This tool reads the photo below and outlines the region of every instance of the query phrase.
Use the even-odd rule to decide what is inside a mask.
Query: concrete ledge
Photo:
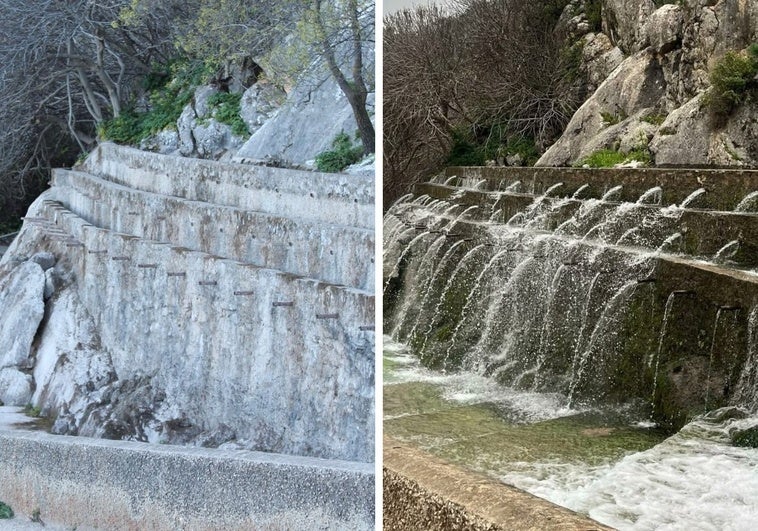
[[[44,433],[0,431],[0,499],[12,506],[17,515],[29,515],[38,508],[41,518],[80,529],[93,528],[114,530],[330,529],[374,529],[374,465],[241,451],[233,452],[48,435]]]
[[[83,163],[82,170],[112,181],[139,190],[246,209],[338,225],[374,228],[374,179],[346,174],[333,174],[237,164],[228,164],[211,161],[155,154],[104,142]]]
[[[679,204],[691,193],[701,188],[707,191],[690,206],[697,208],[706,208],[725,211],[732,211],[746,195],[756,190],[758,170],[722,169],[621,168],[597,169],[537,167],[448,167],[445,171],[446,176],[459,178],[455,184],[472,186],[484,180],[479,189],[494,190],[503,190],[517,181],[521,183],[519,191],[540,195],[559,181],[564,184],[551,195],[569,197],[585,185],[589,185],[582,193],[583,198],[593,197],[598,198],[614,186],[623,185],[616,200],[634,202],[646,191],[656,186],[662,186],[662,205]]]
[[[220,257],[229,258],[331,283],[373,290],[374,231],[369,229],[340,226],[218,205],[136,190],[84,173],[57,169],[53,171],[54,186],[51,193],[69,209],[92,224],[114,231],[197,250]]]
[[[417,530],[445,530],[454,529],[463,531],[532,530],[578,530],[585,531],[610,529],[588,518],[517,489],[446,463],[439,459],[385,436],[384,442],[383,489],[383,509],[384,529],[390,531]]]

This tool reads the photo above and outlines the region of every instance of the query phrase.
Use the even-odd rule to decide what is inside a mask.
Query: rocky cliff
[[[576,164],[592,153],[604,148],[627,153],[637,150],[646,153],[654,165],[699,165],[758,166],[758,100],[749,98],[725,115],[716,116],[707,101],[711,86],[710,75],[717,63],[733,50],[747,56],[746,48],[758,40],[758,0],[684,0],[674,3],[649,0],[601,0],[600,23],[593,32],[591,6],[597,2],[572,1],[563,14],[559,30],[572,34],[582,48],[581,69],[592,94],[574,115],[562,136],[538,161],[539,166],[556,166]]]

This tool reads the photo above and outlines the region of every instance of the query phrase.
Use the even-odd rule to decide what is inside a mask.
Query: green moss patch
[[[0,501],[0,519],[11,519],[14,517],[14,513],[11,507],[3,502]]]

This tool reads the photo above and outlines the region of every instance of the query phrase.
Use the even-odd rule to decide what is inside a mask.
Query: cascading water
[[[501,188],[488,176],[489,194],[431,189],[439,203],[425,202],[393,210],[386,222],[386,232],[391,234],[392,262],[385,267],[386,322],[393,341],[405,343],[402,356],[388,352],[387,385],[391,386],[389,434],[410,439],[445,456],[570,506],[629,529],[654,517],[639,508],[625,520],[612,508],[598,508],[588,497],[570,496],[570,485],[579,483],[588,494],[610,488],[605,475],[625,474],[624,453],[637,451],[652,463],[666,463],[665,451],[661,441],[707,410],[732,404],[754,412],[758,406],[758,283],[749,272],[748,224],[748,215],[706,209],[719,197],[701,188],[664,196],[676,205],[663,208],[664,186],[649,186],[638,191],[635,202],[612,202],[635,191],[635,183],[606,187],[584,184],[514,181]],[[601,437],[618,432],[623,450],[584,459],[573,477],[572,465],[540,480],[539,467],[552,467],[556,448],[526,459],[504,441],[518,439],[517,426],[529,426],[536,421],[572,433],[567,438]],[[528,202],[520,189],[545,190]],[[464,180],[469,188],[478,187],[482,180],[469,175]],[[470,201],[490,201],[473,210]],[[732,225],[730,216],[742,217]]]

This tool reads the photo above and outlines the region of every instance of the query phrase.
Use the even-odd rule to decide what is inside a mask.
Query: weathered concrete
[[[758,188],[758,170],[714,169],[665,169],[659,168],[613,169],[553,168],[527,167],[522,168],[500,167],[449,167],[444,173],[449,177],[456,176],[462,179],[453,184],[460,186],[472,186],[484,179],[483,190],[502,190],[519,180],[521,184],[518,191],[539,195],[558,182],[564,184],[551,195],[563,197],[569,197],[585,184],[590,186],[583,191],[582,198],[599,198],[611,188],[619,185],[623,187],[615,200],[635,202],[645,191],[657,186],[663,188],[662,205],[678,204],[699,188],[703,188],[707,191],[699,200],[695,207],[726,211],[732,211],[744,197]]]
[[[664,214],[660,206],[645,204],[628,208],[623,215],[613,216],[613,211],[619,207],[619,203],[614,201],[597,202],[591,209],[580,210],[584,200],[561,197],[548,197],[542,203],[542,207],[530,224],[530,229],[551,231],[569,221],[572,226],[562,228],[563,235],[581,237],[603,220],[611,220],[604,224],[602,233],[595,236],[613,244],[623,237],[623,244],[656,249],[675,233],[681,234],[681,239],[677,243],[678,250],[692,256],[712,258],[726,245],[732,242],[739,242],[739,247],[729,258],[729,262],[746,267],[758,265],[758,217],[755,213],[715,211],[698,209],[670,209]],[[454,201],[461,209],[475,205],[480,207],[466,215],[468,220],[505,222],[526,211],[535,199],[535,195],[512,192],[490,192],[474,190],[462,190],[452,186],[430,183],[423,183],[416,186],[417,193],[448,201]],[[633,237],[624,236],[631,224],[635,225]],[[698,207],[705,198],[704,194],[696,203]],[[585,189],[581,195],[589,194],[592,190]]]
[[[166,394],[158,415],[165,423],[181,420],[206,432],[231,429],[236,439],[263,450],[367,461],[373,460],[373,330],[374,300],[371,294],[168,245],[111,232],[89,224],[55,202],[48,201],[47,192],[36,201],[11,253],[21,255],[45,248],[63,259],[74,275],[77,294],[93,318],[120,381],[149,376],[153,387]]]
[[[374,482],[373,465],[242,451],[228,451],[149,445],[139,443],[56,436],[36,432],[0,431],[0,499],[9,504],[19,517],[38,511],[42,520],[79,529],[140,530],[313,529],[374,529]]]
[[[326,224],[309,220],[196,201],[136,190],[81,172],[54,170],[52,197],[67,205],[70,210],[94,225],[114,231],[184,247],[221,257],[233,259],[335,284],[373,291],[374,271],[374,233],[372,229]]]
[[[374,224],[374,182],[372,178],[342,174],[331,174],[236,164],[229,164],[156,154],[103,142],[81,165],[84,171],[135,189],[156,193],[283,216],[322,222],[327,224],[371,228]]]
[[[758,259],[755,241],[758,215],[709,209],[731,209],[750,192],[755,172],[716,170],[616,170],[451,168],[447,185],[424,184],[417,190],[439,199],[404,203],[391,209],[388,222],[395,239],[390,246],[390,262],[385,271],[385,319],[412,348],[422,348],[425,364],[458,368],[473,343],[481,353],[512,340],[509,365],[497,376],[503,381],[526,389],[565,393],[577,404],[629,403],[635,397],[660,425],[674,431],[702,411],[729,405],[757,408],[755,351],[758,308],[758,277],[753,269]],[[662,205],[678,204],[701,187],[706,190],[684,208],[634,203],[655,184],[661,186]],[[469,299],[473,288],[484,293],[505,288],[515,297]],[[445,264],[430,277],[427,251],[432,247]],[[632,204],[596,200],[616,185],[624,186],[612,197]],[[414,285],[426,281],[424,301],[413,301]],[[480,318],[488,320],[488,343],[483,345]],[[441,289],[445,294],[445,311],[435,311]],[[518,340],[502,337],[500,330],[518,330]],[[564,183],[545,199],[540,195],[557,183]],[[575,368],[579,355],[585,364],[580,371]],[[538,371],[537,378],[517,378]],[[580,331],[592,331],[590,342]],[[422,330],[427,340],[413,336]],[[494,192],[508,188],[523,192]],[[485,266],[493,277],[486,279]],[[491,371],[501,368],[493,362]]]
[[[417,530],[446,530],[451,529],[472,531],[525,530],[577,530],[586,531],[611,529],[585,517],[519,490],[483,476],[449,464],[424,452],[408,446],[385,436],[384,445],[383,476],[384,480],[383,499],[384,529],[394,531]]]

